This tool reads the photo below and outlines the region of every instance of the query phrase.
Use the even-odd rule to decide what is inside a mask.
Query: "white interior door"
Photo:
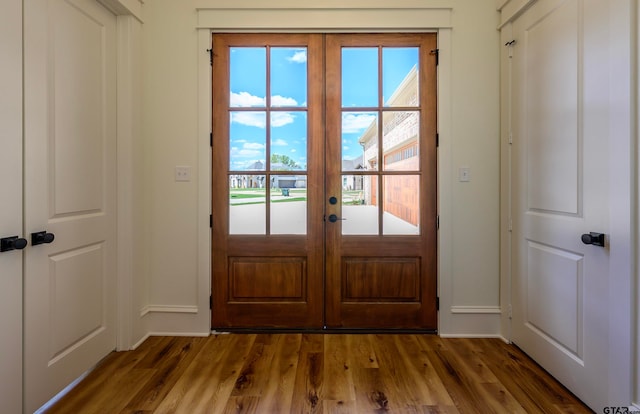
[[[609,89],[607,0],[540,0],[514,23],[513,79],[513,175],[513,341],[598,413],[608,401],[608,284],[609,248],[583,244],[580,236],[591,232],[608,233],[608,195]]]
[[[22,236],[22,40],[22,0],[17,0],[3,1],[0,17],[0,238]],[[22,407],[22,252],[15,249],[0,253],[0,411],[8,413],[21,413]]]
[[[116,58],[116,18],[94,0],[30,0],[25,2],[25,228],[28,234],[45,231],[55,237],[50,243],[34,244],[32,239],[26,252],[25,271],[25,409],[31,413],[116,347],[115,240]]]

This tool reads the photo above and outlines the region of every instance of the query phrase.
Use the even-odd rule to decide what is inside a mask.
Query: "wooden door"
[[[332,328],[385,328],[436,329],[437,236],[436,67],[436,34],[392,35],[351,34],[327,36],[327,101],[326,226],[326,326]]]
[[[65,1],[33,0],[25,3],[25,99],[25,207],[25,226],[30,245],[25,251],[24,284],[24,338],[25,412],[33,412],[113,350],[116,345],[116,250],[115,246],[116,158],[116,17],[94,0],[71,0]],[[41,245],[31,233],[46,232]]]
[[[213,35],[213,227],[212,324],[214,328],[397,328],[436,329],[436,71],[436,34],[327,36],[317,34],[275,35],[256,34],[230,35]],[[341,100],[343,85],[354,83],[354,95],[367,95],[374,89],[375,101],[345,108]],[[373,68],[367,67],[369,83],[357,83],[360,71],[358,53],[375,54]],[[366,147],[366,154],[346,150],[343,139]],[[349,64],[350,70],[342,73],[343,49],[354,55]],[[364,228],[355,226],[361,217],[366,219]],[[365,159],[375,146],[375,157]]]
[[[22,216],[23,212],[22,197],[22,56],[22,0],[12,0],[3,3],[0,19],[0,92],[0,165],[0,238],[17,236],[23,238]],[[0,361],[0,408],[4,413],[22,413],[22,341],[23,255],[19,249],[0,251]]]
[[[513,341],[598,413],[607,404],[608,386],[607,364],[610,350],[608,327],[609,240],[602,246],[583,244],[581,235],[595,232],[607,234],[609,226],[608,170],[609,114],[606,108],[609,100],[608,25],[608,1],[547,0],[538,2],[514,23],[513,70],[513,201]]]
[[[322,37],[317,35],[268,35],[260,34],[230,35],[216,34],[213,38],[213,137],[212,232],[213,236],[212,325],[219,328],[274,327],[321,328],[323,321],[322,305],[323,297],[323,198],[322,65]]]

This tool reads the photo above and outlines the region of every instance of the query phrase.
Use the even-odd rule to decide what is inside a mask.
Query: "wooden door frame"
[[[308,226],[309,260],[316,255],[314,251],[336,254],[341,249],[326,248],[325,239],[329,233],[335,235],[319,218],[328,206],[326,190],[331,176],[336,181],[342,173],[341,167],[325,162],[325,148],[335,157],[340,155],[336,133],[340,131],[340,124],[329,104],[336,106],[335,98],[341,95],[336,89],[342,83],[338,78],[325,83],[325,76],[342,76],[322,68],[310,58],[314,53],[326,59],[339,61],[340,45],[333,40],[343,38],[328,34],[299,35],[293,34],[271,34],[262,38],[260,34],[212,34],[213,56],[212,82],[220,89],[212,88],[212,109],[213,139],[212,144],[215,149],[212,156],[212,194],[229,194],[228,174],[232,171],[229,162],[229,141],[220,137],[230,137],[229,121],[215,122],[214,119],[228,119],[227,111],[254,110],[249,108],[232,109],[229,102],[229,47],[281,46],[309,42],[310,59],[308,70],[309,98],[309,153],[317,155],[310,159],[307,174],[321,181],[309,184]],[[416,291],[411,298],[384,300],[375,308],[383,310],[380,315],[385,321],[382,326],[362,325],[361,328],[410,329],[437,329],[437,130],[437,35],[384,33],[376,35],[354,35],[347,39],[344,46],[363,46],[414,47],[419,49],[419,91],[419,105],[415,108],[420,113],[419,148],[419,169],[415,171],[389,171],[384,173],[380,164],[380,173],[386,175],[416,175],[421,181],[419,222],[421,230],[418,236],[379,236],[362,238],[361,242],[383,246],[394,257],[393,266],[397,266],[402,255],[409,255],[415,272]],[[268,314],[283,315],[286,307],[260,299],[234,299],[231,289],[235,284],[230,260],[242,267],[249,257],[262,256],[261,262],[278,250],[278,256],[301,255],[289,252],[295,244],[283,244],[281,249],[273,244],[283,242],[285,236],[229,235],[229,205],[225,197],[212,199],[212,237],[219,242],[212,246],[212,270],[211,275],[212,297],[212,326],[226,329],[264,327],[289,327],[269,319]],[[322,255],[323,259],[320,271],[314,264],[306,283],[321,283],[308,291],[321,290],[322,324],[301,322],[300,328],[317,329],[329,324],[330,328],[357,327],[359,323],[336,324],[335,319],[327,319],[329,314],[335,315],[336,306],[327,301],[327,288],[331,289],[326,273],[328,256]],[[333,244],[356,245],[337,235],[339,241],[333,240]],[[344,309],[352,309],[348,314],[363,307],[355,302]],[[323,94],[316,96],[312,92],[312,84],[318,85]],[[304,299],[310,310],[315,308],[315,299]],[[338,278],[342,268],[331,265],[331,270]],[[251,174],[270,174],[268,159],[265,171]],[[323,112],[328,112],[327,118],[319,117],[318,108]],[[413,110],[411,105],[394,110]],[[314,233],[322,244],[313,243]],[[323,45],[333,44],[333,53]],[[250,246],[251,255],[245,254],[246,246]],[[382,224],[382,210],[378,210],[379,220]],[[365,250],[359,248],[360,254],[364,258]],[[287,309],[292,309],[293,302],[288,302]],[[270,211],[266,204],[267,221]],[[292,313],[309,312],[301,309]],[[339,293],[343,288],[333,286]],[[265,231],[269,234],[268,223]],[[322,49],[318,50],[318,40]]]

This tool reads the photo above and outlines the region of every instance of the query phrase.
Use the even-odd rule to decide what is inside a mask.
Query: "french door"
[[[213,328],[398,329],[437,329],[436,288],[437,266],[436,43],[436,34],[214,34],[213,41],[212,302],[212,324]]]

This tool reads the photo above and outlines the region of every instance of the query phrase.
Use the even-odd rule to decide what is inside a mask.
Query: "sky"
[[[257,161],[265,162],[266,157],[267,121],[266,108],[267,72],[267,49],[263,47],[233,47],[230,51],[230,107],[256,108],[256,111],[230,111],[230,170],[245,170]],[[271,138],[271,152],[290,157],[302,169],[306,169],[307,159],[307,119],[306,115],[307,93],[307,48],[287,47],[272,47],[270,51],[271,93],[270,104],[272,108],[283,107],[296,109],[292,110],[271,112],[270,126]],[[362,155],[362,148],[358,143],[358,138],[376,118],[375,112],[355,111],[349,113],[348,108],[377,106],[378,86],[378,48],[342,48],[342,105],[343,109],[342,134],[343,159],[352,159]],[[388,99],[409,72],[418,62],[418,48],[383,48],[382,66],[383,78],[383,100]]]

